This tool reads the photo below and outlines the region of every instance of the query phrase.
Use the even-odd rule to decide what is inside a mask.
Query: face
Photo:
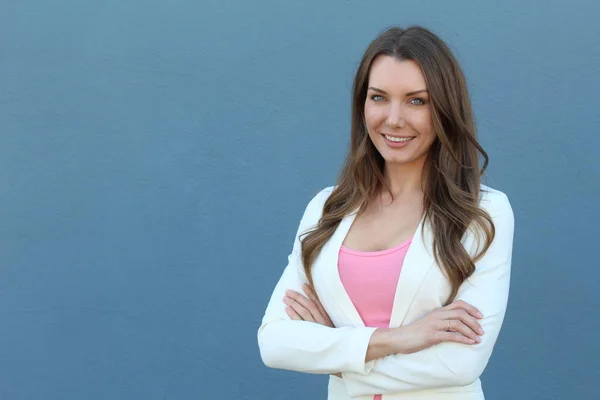
[[[423,163],[432,144],[436,138],[433,127],[430,103],[424,76],[418,64],[411,60],[400,61],[390,56],[380,55],[373,61],[369,75],[368,90],[364,108],[366,126],[371,140],[387,164],[416,164]]]

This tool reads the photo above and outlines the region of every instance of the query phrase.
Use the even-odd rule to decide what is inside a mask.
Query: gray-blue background
[[[488,399],[598,399],[599,266],[597,252],[599,183],[600,7],[593,1],[482,2],[442,1],[308,1],[4,0],[0,5],[0,399],[325,399],[326,377],[270,370],[261,364],[255,334],[272,289],[286,261],[301,212],[313,194],[336,180],[348,140],[351,79],[362,52],[378,32],[390,25],[424,24],[442,36],[453,47],[469,79],[481,140],[491,159],[487,183],[509,194],[516,216],[512,293],[504,330],[483,379]]]

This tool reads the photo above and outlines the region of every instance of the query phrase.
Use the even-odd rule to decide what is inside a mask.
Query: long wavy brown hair
[[[448,46],[436,35],[423,27],[415,26],[406,29],[395,27],[386,30],[373,40],[365,51],[356,73],[353,85],[351,135],[350,148],[335,189],[324,204],[322,216],[316,227],[302,235],[302,259],[308,282],[313,285],[311,269],[314,262],[324,245],[331,237],[344,217],[357,210],[364,210],[384,189],[393,195],[384,180],[384,160],[370,139],[365,125],[364,112],[370,69],[375,58],[381,55],[391,56],[401,61],[412,60],[420,66],[424,75],[430,98],[432,120],[436,138],[428,153],[424,168],[422,185],[423,191],[424,223],[429,223],[433,233],[433,249],[435,260],[445,273],[451,284],[452,290],[446,305],[454,300],[460,286],[475,270],[475,263],[488,249],[495,235],[495,228],[489,215],[479,207],[480,182],[488,164],[488,156],[477,140],[474,120],[465,78],[457,61]],[[472,258],[460,241],[473,223],[484,236],[478,235],[478,253]],[[484,161],[481,170],[478,163],[480,154]]]

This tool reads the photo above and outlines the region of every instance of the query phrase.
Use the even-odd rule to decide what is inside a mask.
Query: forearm
[[[261,356],[266,365],[273,368],[291,370],[308,373],[325,374],[340,372],[354,372],[360,374],[367,373],[364,360],[374,328],[356,328],[352,327],[336,328],[325,327],[311,322],[278,320],[264,323],[258,333],[258,339]]]
[[[365,354],[365,364],[367,364],[371,361],[391,355],[396,354],[399,350],[398,341],[395,334],[398,329],[382,328],[378,328],[373,333],[368,344],[367,350]],[[342,378],[342,373],[334,373],[335,376]]]
[[[372,335],[366,352],[365,363],[394,354],[401,352],[399,341],[397,337],[398,332],[398,328],[378,328]]]
[[[445,342],[414,353],[397,353],[372,361],[368,367],[368,375],[348,372],[342,373],[349,395],[356,396],[396,393],[444,387],[455,387],[468,385],[476,381],[483,371],[490,357],[497,338],[498,332],[489,326],[481,344],[471,345],[449,342]],[[494,316],[494,320],[499,321],[499,316]]]

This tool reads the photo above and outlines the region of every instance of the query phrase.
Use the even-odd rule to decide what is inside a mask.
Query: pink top
[[[412,241],[412,237],[403,243],[390,249],[371,252],[362,252],[349,249],[342,245],[339,253],[338,266],[340,278],[348,295],[358,312],[365,326],[385,328],[389,327],[396,289],[405,256]],[[382,395],[376,395],[373,400],[380,400]]]

